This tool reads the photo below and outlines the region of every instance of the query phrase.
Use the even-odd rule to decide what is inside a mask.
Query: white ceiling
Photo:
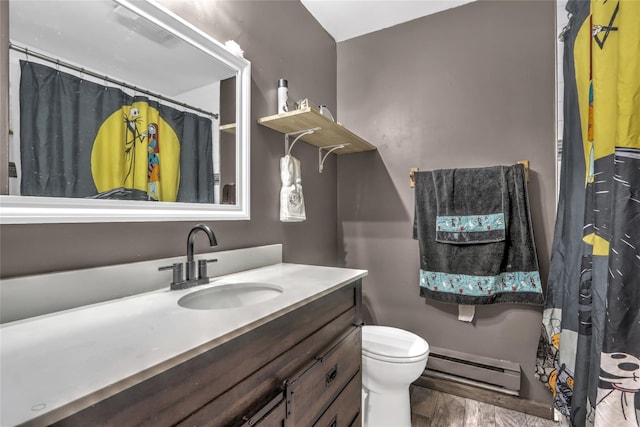
[[[171,96],[196,88],[211,82],[211,75],[228,74],[229,69],[219,70],[207,55],[202,55],[152,25],[134,15],[124,13],[124,8],[115,6],[111,0],[91,1],[69,0],[56,2],[44,0],[35,1],[13,0],[10,9],[10,40],[19,45],[44,52],[71,63],[75,63],[136,85]],[[315,18],[338,42],[467,3],[474,0],[300,0]],[[167,80],[158,70],[173,70],[176,65],[180,68],[179,72],[168,72],[172,76],[180,76]],[[188,62],[195,65],[185,68],[180,65]],[[154,71],[143,69],[145,64],[152,67]],[[171,89],[165,87],[168,80],[171,84]],[[133,61],[145,57],[146,61]]]
[[[469,3],[476,0],[301,0],[302,3],[330,35],[338,42],[383,29],[424,16]]]

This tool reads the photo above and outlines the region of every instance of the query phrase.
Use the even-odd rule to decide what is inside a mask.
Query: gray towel
[[[500,167],[504,185],[489,185],[483,189],[483,197],[502,199],[505,229],[505,239],[488,243],[445,243],[436,241],[438,204],[434,175],[431,171],[415,173],[415,209],[413,238],[419,240],[420,258],[420,295],[446,302],[475,305],[503,302],[542,304],[543,298],[530,216],[524,169],[522,165]],[[462,183],[478,183],[487,174],[486,168],[458,170],[455,174],[465,174]],[[487,193],[489,188],[496,191],[492,194]]]
[[[498,166],[478,169],[455,169],[433,170],[432,175],[435,189],[436,205],[436,241],[460,244],[497,242],[505,240],[505,229],[504,200],[508,198],[508,191],[505,181],[504,166]]]

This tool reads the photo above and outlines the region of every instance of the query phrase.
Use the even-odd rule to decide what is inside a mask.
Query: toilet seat
[[[363,356],[390,363],[409,363],[421,361],[427,357],[429,352],[429,347],[427,342],[416,334],[397,328],[385,326],[364,326],[362,329],[362,352]]]

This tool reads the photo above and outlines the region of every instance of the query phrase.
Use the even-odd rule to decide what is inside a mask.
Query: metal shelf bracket
[[[334,151],[338,149],[344,148],[346,146],[351,144],[348,143],[342,143],[344,144],[340,144],[323,147],[319,147],[318,150],[319,169],[319,173],[323,172],[324,163],[329,154]],[[326,153],[323,158],[322,151],[323,149],[328,151]]]
[[[285,134],[285,155],[289,155],[293,147],[298,140],[304,136],[311,134],[322,129],[319,127],[314,128],[309,129],[288,133]],[[289,136],[296,136],[290,146],[289,144]]]

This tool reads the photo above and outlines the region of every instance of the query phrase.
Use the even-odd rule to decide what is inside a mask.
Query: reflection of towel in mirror
[[[301,172],[299,160],[289,155],[280,159],[280,166],[282,186],[280,194],[280,220],[283,222],[300,222],[306,219],[303,194],[301,183]]]

